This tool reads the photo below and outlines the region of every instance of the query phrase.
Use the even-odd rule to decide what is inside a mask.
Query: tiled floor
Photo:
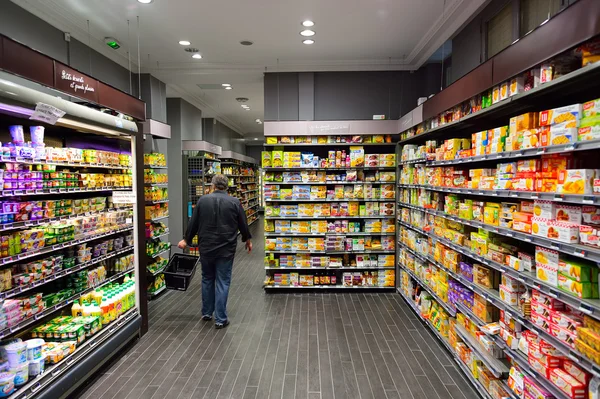
[[[258,221],[253,227],[255,248],[251,255],[245,254],[239,244],[228,308],[231,325],[225,330],[214,330],[213,324],[200,321],[200,272],[196,276],[192,286],[187,292],[168,292],[150,304],[150,331],[93,381],[79,397],[88,399],[133,398],[253,398],[295,398],[324,399],[335,398],[470,399],[479,397],[460,373],[447,353],[396,293],[265,294],[261,286],[264,278],[262,225]]]

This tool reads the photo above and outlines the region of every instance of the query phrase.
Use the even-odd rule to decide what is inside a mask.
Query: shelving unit
[[[557,398],[569,397],[531,362],[535,344],[529,345],[530,354],[509,344],[509,340],[532,336],[593,377],[600,378],[600,365],[574,342],[586,343],[581,328],[595,328],[593,320],[600,322],[597,275],[600,262],[600,247],[585,242],[588,229],[592,236],[598,228],[595,215],[600,213],[600,194],[593,191],[593,179],[579,189],[568,189],[575,170],[597,170],[600,139],[580,141],[578,127],[590,121],[583,112],[591,106],[556,109],[600,98],[599,64],[584,67],[527,91],[523,91],[480,110],[445,123],[441,120],[461,107],[400,134],[398,170],[398,245],[399,293],[446,346],[470,380],[484,396],[492,396],[471,372],[472,366],[460,360],[461,354],[470,353],[483,364],[484,369],[500,379],[500,386],[512,397],[516,397],[507,383],[509,371],[523,374]],[[447,341],[414,304],[423,298],[434,307],[436,316],[448,321],[453,344]],[[552,321],[566,316],[565,305],[571,308],[568,334]],[[499,322],[503,331],[497,335],[481,334],[491,322]],[[575,127],[565,135],[558,134],[563,117]],[[539,301],[557,302],[546,315]],[[489,350],[502,353],[508,359],[497,359]],[[520,139],[530,134],[536,139]]]
[[[101,290],[106,294],[121,293],[134,288],[128,295],[134,295],[132,306],[74,347],[65,349],[54,362],[47,361],[45,371],[38,375],[32,375],[13,392],[3,392],[4,396],[14,399],[23,399],[45,395],[57,397],[81,383],[81,373],[87,374],[107,360],[108,348],[121,346],[141,333],[143,306],[140,299],[144,290],[139,263],[143,234],[140,230],[143,208],[143,180],[140,125],[128,119],[118,118],[7,80],[0,80],[0,129],[5,153],[0,159],[0,167],[3,171],[0,186],[3,208],[0,229],[3,244],[0,253],[0,301],[2,305],[0,328],[0,339],[31,339],[35,328],[52,323],[66,325],[61,316],[72,315],[72,307],[76,302],[91,301],[91,294]],[[46,104],[67,112],[52,123],[37,122],[34,109],[40,104]],[[20,304],[26,300],[32,304],[29,310],[22,308]],[[29,128],[37,130],[37,138],[30,137]],[[71,318],[73,325],[80,323],[82,319]],[[136,283],[126,283],[131,276]],[[43,354],[51,349],[44,345]]]
[[[246,214],[248,225],[252,224],[258,220],[259,210],[259,181],[258,162],[253,158],[230,151],[223,151],[220,157],[221,163],[222,173],[229,178],[229,194],[239,199]]]
[[[359,289],[392,290],[395,284],[395,166],[396,162],[395,147],[390,135],[385,140],[383,135],[333,136],[296,136],[288,137],[268,136],[262,161],[263,181],[262,190],[265,207],[265,250],[266,290],[315,289],[354,290]],[[351,138],[358,142],[350,143]]]
[[[157,292],[162,292],[166,289],[163,272],[170,258],[161,256],[170,251],[170,245],[168,241],[169,233],[169,223],[168,168],[166,154],[166,141],[170,138],[163,135],[157,136],[148,133],[145,144],[151,152],[144,154],[145,172],[145,179],[146,221],[145,225],[146,247],[146,270],[148,286],[147,290],[149,299],[157,298]],[[169,247],[154,254],[155,248],[161,248],[168,245]]]

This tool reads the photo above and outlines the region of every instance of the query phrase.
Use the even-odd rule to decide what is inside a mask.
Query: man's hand
[[[245,248],[247,249],[248,253],[251,253],[252,249],[252,242],[248,239],[245,244]]]
[[[178,248],[183,249],[185,249],[187,246],[187,244],[185,240],[181,240],[178,244]]]

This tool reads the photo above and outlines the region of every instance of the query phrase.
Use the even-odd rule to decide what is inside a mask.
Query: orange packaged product
[[[534,112],[530,112],[517,116],[511,118],[509,126],[510,130],[510,134],[515,134],[520,131],[524,130],[537,128],[539,119],[539,113]]]
[[[539,147],[540,143],[539,136],[539,129],[528,129],[518,133],[522,135],[522,140],[520,143],[519,149],[526,149],[535,148]]]
[[[569,169],[574,167],[574,159],[572,155],[550,154],[542,157],[541,162],[541,166],[542,178],[557,178],[560,171],[563,170]]]
[[[549,192],[553,193],[557,191],[558,180],[554,178],[543,178],[541,179],[537,179],[536,182],[536,189],[533,191],[544,192]]]

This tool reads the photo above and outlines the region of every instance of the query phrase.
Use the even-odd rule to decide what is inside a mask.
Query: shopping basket
[[[164,272],[164,276],[167,289],[183,291],[187,290],[195,273],[197,265],[199,261],[199,257],[191,255],[179,253],[173,253]]]

